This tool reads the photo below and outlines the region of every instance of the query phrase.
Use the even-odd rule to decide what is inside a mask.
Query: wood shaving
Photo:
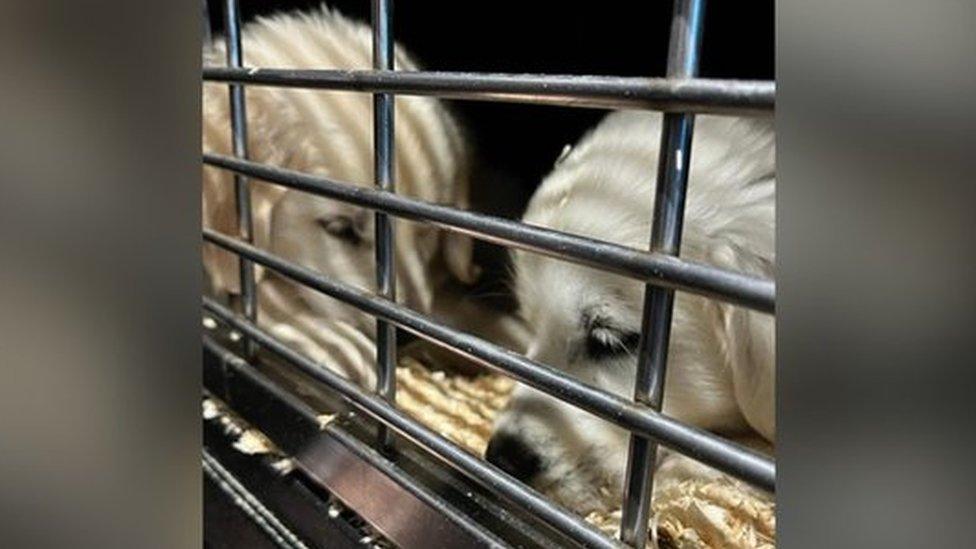
[[[335,420],[337,416],[336,414],[321,414],[316,417],[320,430],[324,430],[327,426]]]
[[[656,526],[656,533],[661,546],[695,549],[720,548],[756,548],[769,549],[775,547],[775,503],[767,497],[728,479],[709,480],[694,479],[668,483],[656,490],[652,504]],[[595,512],[587,516],[586,520],[608,534],[614,535],[619,532],[622,513],[618,510],[610,513]]]
[[[217,404],[211,399],[207,398],[202,400],[202,415],[203,419],[208,421],[214,419],[220,415],[220,411]]]
[[[263,434],[256,430],[252,429],[248,429],[243,432],[238,439],[234,442],[233,447],[242,453],[250,455],[261,454],[265,454],[273,452],[275,448],[273,444]]]
[[[221,425],[226,434],[237,437],[232,446],[237,450],[247,455],[269,454],[273,456],[284,456],[283,452],[268,438],[260,431],[251,427],[245,420],[232,412],[230,408],[215,398],[205,398],[202,402],[202,416],[205,421],[216,421]]]
[[[496,416],[507,402],[515,383],[503,376],[483,375],[471,378],[432,371],[416,360],[408,357],[400,360],[397,370],[397,389],[396,398],[398,407],[442,435],[479,456],[484,454]]]
[[[284,476],[290,474],[294,470],[296,466],[294,461],[290,458],[282,458],[272,463],[271,466],[278,474]]]

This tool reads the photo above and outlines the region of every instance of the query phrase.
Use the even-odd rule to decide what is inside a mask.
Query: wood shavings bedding
[[[656,490],[653,506],[655,531],[649,537],[656,540],[660,546],[684,549],[753,548],[769,549],[775,546],[775,501],[728,478],[663,482]],[[503,376],[487,375],[468,377],[431,370],[413,358],[405,357],[400,360],[397,372],[397,406],[447,438],[478,455],[483,455],[496,417],[508,400],[515,383]],[[612,536],[619,531],[621,515],[619,510],[609,513],[591,513],[585,520]]]
[[[488,375],[469,377],[446,374],[440,371],[432,371],[413,358],[400,359],[397,371],[397,389],[396,398],[398,407],[447,438],[478,455],[484,455],[496,416],[506,403],[514,386],[514,382],[502,376]]]

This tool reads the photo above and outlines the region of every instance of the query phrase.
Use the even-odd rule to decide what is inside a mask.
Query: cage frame
[[[720,80],[697,78],[705,7],[705,0],[674,0],[667,73],[663,78],[395,70],[393,65],[392,0],[372,0],[373,70],[283,69],[244,66],[238,0],[224,0],[227,67],[203,67],[203,81],[229,84],[233,156],[203,153],[203,164],[232,172],[238,218],[238,239],[204,228],[203,240],[239,256],[243,315],[204,296],[203,310],[244,335],[247,358],[260,345],[318,380],[379,423],[379,450],[391,451],[394,430],[477,483],[535,515],[571,540],[588,547],[644,546],[657,447],[659,443],[774,494],[775,460],[661,413],[674,291],[690,292],[769,314],[775,314],[775,281],[679,259],[680,244],[695,114],[766,116],[775,108],[775,81]],[[647,251],[396,195],[394,176],[395,127],[394,122],[395,95],[427,95],[441,98],[606,109],[644,109],[664,112],[652,229]],[[554,368],[437,322],[396,302],[394,222],[397,218],[426,223],[502,246],[522,249],[628,276],[645,283],[645,299],[634,397],[628,400],[578,381]],[[396,331],[399,327],[628,430],[631,435],[624,494],[621,540],[610,539],[577,516],[497,468],[467,452],[395,408]],[[372,93],[375,188],[364,187],[247,160],[246,86],[272,86]],[[269,182],[373,210],[376,218],[377,291],[372,293],[320,274],[253,246],[249,190],[253,182]],[[276,340],[256,325],[255,263],[351,305],[377,318],[377,387],[372,391],[360,388]]]

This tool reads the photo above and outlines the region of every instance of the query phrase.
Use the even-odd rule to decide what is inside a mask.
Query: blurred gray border
[[[0,7],[0,65],[5,71],[0,96],[0,372],[0,527],[8,546],[193,547],[200,545],[199,396],[199,13],[198,1],[174,2],[17,2]],[[970,346],[976,317],[973,159],[976,106],[976,6],[967,1],[859,2],[782,0],[777,4],[779,325],[779,537],[783,547],[864,546],[965,546],[968,512],[976,506],[969,464],[976,449],[970,417],[974,359]]]
[[[965,546],[972,543],[965,531],[976,503],[970,466],[975,445],[968,402],[973,390],[976,260],[973,168],[976,103],[976,3],[964,1],[893,2],[878,0],[856,2],[788,0],[777,2],[778,266],[779,542],[785,547],[888,547]]]
[[[202,536],[200,448],[200,104],[200,5],[197,0],[157,2],[4,2],[0,10],[0,221],[0,519],[4,547],[200,547]]]

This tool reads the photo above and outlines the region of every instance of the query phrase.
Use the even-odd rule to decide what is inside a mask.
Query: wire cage
[[[666,349],[675,291],[690,292],[772,314],[775,308],[775,282],[678,258],[695,113],[768,115],[774,107],[775,84],[770,81],[717,80],[697,78],[705,0],[674,1],[666,78],[394,71],[391,0],[372,0],[373,70],[294,70],[243,66],[238,0],[224,0],[228,66],[203,68],[203,80],[230,84],[233,156],[204,153],[204,164],[233,172],[239,225],[237,238],[204,228],[203,240],[240,256],[242,310],[240,314],[205,296],[203,309],[245,337],[243,358],[205,334],[204,346],[219,375],[205,373],[206,390],[226,394],[229,378],[249,387],[238,390],[235,402],[279,426],[280,446],[298,450],[298,467],[315,477],[317,465],[354,467],[331,450],[324,455],[308,450],[308,437],[330,437],[344,443],[345,452],[378,471],[425,504],[432,517],[440,515],[457,527],[454,535],[440,538],[447,545],[509,545],[502,527],[486,528],[465,505],[444,506],[437,491],[421,487],[406,464],[440,463],[461,474],[463,481],[495,495],[553,531],[568,544],[591,547],[644,546],[646,537],[657,445],[663,445],[771,493],[775,490],[775,462],[763,455],[662,414],[666,353],[641,353],[633,399],[628,400],[578,381],[558,370],[441,323],[395,302],[393,219],[398,218],[425,223],[494,243],[622,274],[646,283],[641,344]],[[393,168],[394,96],[398,94],[606,109],[651,109],[665,112],[649,250],[638,249],[409,198],[396,193]],[[620,539],[612,539],[567,510],[403,413],[395,404],[396,327],[470,357],[490,369],[585,410],[631,432]],[[244,86],[278,86],[364,92],[373,94],[375,189],[248,161]],[[253,246],[249,190],[251,183],[267,182],[374,210],[376,219],[376,294],[336,280]],[[255,263],[366,312],[377,318],[377,388],[371,392],[319,366],[255,325]],[[315,413],[286,389],[269,381],[249,359],[255,347],[264,348],[318,380],[379,425],[373,447],[355,440],[339,425],[321,433]],[[301,541],[222,467],[216,457],[204,454],[205,473],[238,502],[278,546],[304,546]],[[413,442],[420,451],[397,450],[396,460],[384,452],[397,436]],[[305,485],[277,498],[295,498],[295,490],[316,490]],[[514,527],[512,536],[530,535]],[[378,504],[367,496],[363,506]]]

